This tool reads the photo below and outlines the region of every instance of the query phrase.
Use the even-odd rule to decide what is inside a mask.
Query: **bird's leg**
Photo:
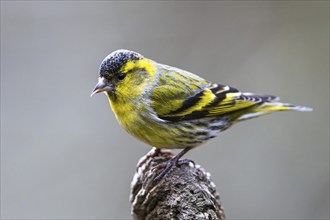
[[[164,170],[159,174],[155,177],[155,180],[158,180],[165,176],[166,176],[170,173],[172,169],[178,165],[181,161],[179,161],[180,158],[190,150],[193,148],[191,147],[187,147],[185,148],[175,156],[168,161],[166,166]],[[182,160],[182,165],[183,163],[192,162],[193,164],[195,163],[190,160]]]

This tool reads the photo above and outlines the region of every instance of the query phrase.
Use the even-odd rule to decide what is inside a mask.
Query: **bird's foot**
[[[176,159],[178,158],[171,158],[167,163],[165,169],[163,169],[161,173],[156,176],[154,180],[158,181],[159,180],[164,177],[167,177],[173,170],[173,169],[182,165],[189,165],[191,162],[195,168],[195,162],[189,159],[177,160]]]
[[[173,158],[168,161],[167,161],[165,169],[163,169],[161,173],[157,175],[157,176],[153,179],[157,181],[164,177],[168,176],[168,175],[172,170],[173,169],[177,166],[178,162],[174,156]]]
[[[191,162],[192,163],[194,168],[196,165],[194,161],[189,159],[183,159],[178,161],[178,165],[181,166],[183,164],[187,164],[188,166]]]

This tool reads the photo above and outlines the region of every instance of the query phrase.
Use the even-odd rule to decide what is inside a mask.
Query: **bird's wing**
[[[266,96],[249,93],[242,93],[236,89],[229,86],[218,84],[212,84],[202,79],[195,78],[191,78],[191,75],[182,74],[175,71],[174,78],[170,77],[165,82],[160,84],[152,89],[150,98],[151,100],[151,106],[159,118],[170,121],[176,121],[196,119],[207,117],[219,116],[232,113],[258,105],[266,101],[275,100],[276,97],[272,96]],[[184,81],[179,77],[185,77]]]

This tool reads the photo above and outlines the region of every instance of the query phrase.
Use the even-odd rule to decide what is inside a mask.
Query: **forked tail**
[[[268,98],[268,101],[266,98],[263,103],[252,108],[247,111],[236,120],[239,121],[250,119],[274,112],[279,111],[293,111],[308,112],[313,111],[313,109],[309,107],[301,106],[297,106],[292,104],[286,103],[281,103],[276,101],[280,100],[276,97],[272,97],[274,98]],[[270,97],[272,96],[265,96],[265,98]]]

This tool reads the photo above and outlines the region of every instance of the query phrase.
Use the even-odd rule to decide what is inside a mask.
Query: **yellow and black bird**
[[[237,122],[274,112],[291,110],[300,111],[311,111],[311,108],[278,102],[279,98],[275,96],[241,92],[235,88],[225,85],[213,83],[184,70],[158,63],[135,52],[127,50],[117,50],[107,56],[100,65],[99,80],[92,94],[103,92],[107,95],[112,109],[119,123],[129,133],[140,140],[158,149],[166,148],[171,149],[178,148],[183,150],[169,161],[168,165],[158,177],[165,175],[172,167],[176,166],[180,158],[191,149],[202,144],[212,138],[218,136],[220,132],[225,130]]]

